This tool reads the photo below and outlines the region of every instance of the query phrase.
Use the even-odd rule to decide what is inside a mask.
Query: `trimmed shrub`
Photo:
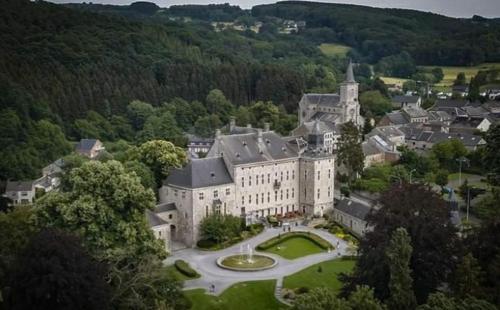
[[[193,269],[189,266],[189,264],[183,260],[176,260],[174,263],[175,268],[181,273],[186,276],[192,278],[198,277],[198,273]]]
[[[318,224],[313,227],[316,229],[323,229],[324,227],[324,225],[322,224]]]
[[[264,251],[281,243],[289,239],[296,238],[304,238],[309,240],[313,242],[321,248],[327,250],[333,246],[328,242],[322,238],[314,234],[307,232],[289,232],[280,235],[279,237],[275,237],[268,240],[262,243],[257,246],[257,250]]]
[[[204,249],[209,249],[215,246],[216,244],[216,242],[212,240],[208,239],[202,239],[197,242],[197,247]]]
[[[307,287],[300,287],[296,289],[295,292],[297,294],[304,294],[309,293],[310,289]]]

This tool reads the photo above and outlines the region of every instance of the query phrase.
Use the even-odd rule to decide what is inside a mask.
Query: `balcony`
[[[274,190],[276,190],[280,189],[281,185],[281,182],[277,180],[275,180],[273,186]]]

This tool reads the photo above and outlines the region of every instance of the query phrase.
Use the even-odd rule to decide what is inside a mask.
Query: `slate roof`
[[[402,112],[398,111],[395,112],[387,113],[386,116],[392,124],[397,125],[401,125],[408,124],[409,122],[405,117]]]
[[[99,140],[95,139],[81,139],[76,146],[76,149],[80,151],[84,151],[88,152],[91,151],[91,150],[97,142]]]
[[[402,111],[409,116],[413,118],[418,117],[426,117],[428,116],[428,112],[426,110],[417,108],[413,108],[405,107],[407,108],[403,108]]]
[[[326,107],[333,107],[337,106],[340,102],[340,96],[337,94],[324,94],[310,93],[308,94],[304,94],[301,100],[301,101],[305,101],[306,105],[312,104],[321,106]]]
[[[208,155],[209,157],[218,156],[223,156],[228,161],[235,165],[263,162],[298,157],[297,150],[287,143],[287,141],[273,131],[261,132],[262,136],[261,140],[259,141],[258,133],[254,133],[230,135],[220,135],[215,141]]]
[[[318,120],[318,121],[313,121],[305,122],[295,129],[293,130],[296,134],[300,135],[305,136],[313,132],[316,125],[316,122],[318,123],[320,133],[332,132],[335,134],[340,134],[337,129],[337,128],[334,123],[325,121]]]
[[[398,128],[394,126],[381,126],[373,129],[368,135],[369,136],[377,135],[389,138],[394,137],[400,136],[404,136],[406,134]]]
[[[422,141],[433,143],[439,143],[453,139],[459,140],[466,146],[471,147],[475,147],[481,144],[484,144],[485,142],[480,136],[464,133],[449,133],[439,132],[425,131],[421,129],[413,129],[410,127],[403,127],[401,128],[405,133],[407,140]]]
[[[162,219],[156,214],[150,210],[146,210],[146,216],[149,226],[152,227],[163,225],[168,223]]]
[[[6,188],[6,192],[10,192],[11,191],[15,192],[22,191],[31,191],[33,188],[33,181],[7,181]]]
[[[468,128],[473,129],[478,127],[485,118],[483,117],[484,118],[464,119],[455,119],[450,125],[450,127],[461,128]]]
[[[420,98],[420,96],[413,96],[399,95],[401,96],[396,96],[392,97],[392,102],[403,103],[417,103]]]
[[[361,203],[353,201],[349,199],[342,199],[334,208],[336,209],[354,217],[362,220],[366,220],[366,216],[368,215],[372,208],[371,207]]]
[[[172,170],[169,176],[163,183],[176,186],[188,188],[201,188],[232,183],[233,181],[227,169],[223,159],[220,157],[210,157],[212,158],[193,159],[184,167],[180,169],[176,169]]]
[[[383,152],[367,141],[364,141],[361,146],[362,146],[363,154],[366,156],[378,154],[382,153]]]
[[[156,205],[155,209],[155,213],[159,213],[171,211],[177,210],[175,203],[163,203]]]

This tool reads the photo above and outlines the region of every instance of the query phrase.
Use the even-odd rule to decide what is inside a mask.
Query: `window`
[[[248,203],[251,204],[252,199],[250,194],[248,197]]]
[[[168,218],[171,219],[173,218],[173,215],[171,214],[169,214]]]
[[[203,200],[204,198],[204,193],[202,192],[200,193],[199,194],[199,200]]]
[[[269,185],[270,183],[270,174],[267,175],[267,181]]]
[[[256,175],[256,185],[260,184],[259,183],[259,177],[260,176]]]
[[[216,214],[220,214],[221,212],[221,206],[218,204],[214,206],[214,213]]]
[[[277,201],[278,193],[279,192],[275,191],[275,203]]]
[[[317,175],[317,179],[320,180],[320,171],[318,171]]]
[[[268,192],[267,195],[267,202],[270,203],[270,192]]]
[[[242,201],[241,202],[242,205],[244,205],[244,202],[245,200],[243,195],[241,198]]]
[[[330,197],[330,187],[328,187],[328,197]]]
[[[317,197],[319,200],[320,196],[320,189],[317,189]]]
[[[214,190],[213,192],[213,196],[214,198],[218,198],[218,190]]]
[[[184,199],[186,198],[186,192],[184,191],[182,191],[181,195],[183,200]]]
[[[280,172],[280,181],[283,181],[283,172]]]
[[[286,180],[289,180],[289,171],[287,171],[286,174]]]
[[[259,194],[256,194],[256,205],[260,204],[259,203]]]
[[[230,195],[230,188],[226,188],[226,195]]]
[[[292,188],[292,190],[291,197],[294,198],[294,188]]]
[[[328,172],[328,177],[330,180],[331,176],[331,169],[329,169]]]
[[[262,174],[261,177],[261,183],[264,184],[264,174]]]
[[[286,189],[286,199],[290,198],[289,197],[289,189]]]
[[[264,193],[262,193],[261,196],[261,202],[263,205],[264,201]]]
[[[307,179],[307,171],[304,171],[304,179]]]
[[[250,175],[249,177],[249,185],[250,187],[252,183],[252,179]]]
[[[295,170],[292,170],[292,180],[296,179],[295,178]]]
[[[227,213],[227,207],[225,202],[224,204],[224,215],[228,214]]]
[[[242,177],[241,180],[241,186],[244,187],[244,177]]]
[[[283,190],[280,190],[280,200],[283,200]]]
[[[209,214],[209,209],[207,204],[206,209],[206,216],[210,215]]]
[[[177,197],[178,195],[178,190],[174,190],[174,196]]]

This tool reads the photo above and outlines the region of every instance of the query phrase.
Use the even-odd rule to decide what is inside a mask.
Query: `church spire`
[[[351,60],[350,58],[346,73],[346,78],[345,83],[356,83],[355,79],[354,78],[353,65]]]

